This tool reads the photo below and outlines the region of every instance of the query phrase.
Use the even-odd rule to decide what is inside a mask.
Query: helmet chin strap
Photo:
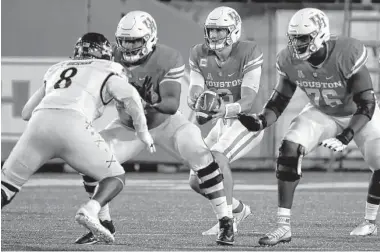
[[[309,58],[307,59],[313,66],[318,68],[319,67],[325,62],[328,56],[328,45],[327,43],[323,43],[321,48],[315,52],[311,54]]]

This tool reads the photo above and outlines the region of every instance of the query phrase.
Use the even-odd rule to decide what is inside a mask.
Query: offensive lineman
[[[284,49],[279,53],[276,66],[279,74],[279,82],[260,115],[240,115],[239,120],[251,131],[260,130],[273,124],[285,109],[298,86],[306,93],[310,100],[303,110],[292,122],[281,144],[277,161],[276,175],[278,180],[278,202],[277,221],[278,227],[259,240],[260,245],[275,245],[282,242],[290,242],[291,236],[290,216],[295,189],[301,177],[301,165],[302,157],[320,145],[336,151],[343,151],[352,140],[356,143],[373,173],[369,185],[365,213],[365,220],[352,231],[350,235],[359,236],[377,235],[377,227],[375,223],[380,201],[380,112],[375,96],[369,72],[365,64],[367,60],[367,51],[364,45],[356,39],[344,37],[330,38],[329,21],[324,12],[313,8],[306,8],[300,10],[293,15],[288,26],[289,49]]]

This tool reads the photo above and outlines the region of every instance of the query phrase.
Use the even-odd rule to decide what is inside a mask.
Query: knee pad
[[[96,186],[98,185],[99,181],[96,180],[91,177],[90,177],[86,175],[82,175],[84,188],[85,188],[86,192],[90,194],[94,194]]]
[[[300,179],[301,175],[302,175],[301,166],[302,159],[305,154],[305,149],[302,145],[292,142],[285,140],[283,140],[280,147],[279,152],[279,157],[277,158],[276,177],[280,180],[285,181],[289,181],[293,182]]]
[[[206,197],[210,199],[213,198],[213,193],[222,190],[224,190],[223,183],[223,175],[220,171],[218,164],[214,162],[213,162],[206,167],[197,171],[197,175],[201,182],[199,186],[199,187],[202,191]]]

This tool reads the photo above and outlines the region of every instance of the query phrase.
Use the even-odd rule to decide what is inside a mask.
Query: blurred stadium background
[[[286,26],[292,14],[298,9],[304,7],[316,7],[325,10],[330,19],[332,33],[349,35],[367,42],[369,54],[368,66],[372,71],[373,82],[378,95],[380,90],[380,68],[377,60],[380,50],[380,0],[362,0],[350,1],[344,0],[308,1],[294,0],[290,1],[258,0],[229,1],[213,0],[208,1],[200,0],[196,1],[176,0],[168,1],[139,0],[3,0],[1,11],[2,26],[1,93],[1,163],[7,158],[15,143],[27,124],[21,118],[21,112],[24,105],[33,92],[42,84],[42,76],[49,66],[70,56],[75,42],[79,36],[91,30],[105,34],[113,42],[117,24],[122,15],[128,11],[137,9],[149,12],[157,20],[159,41],[179,50],[187,63],[190,46],[203,42],[203,23],[209,11],[218,6],[225,5],[235,8],[240,14],[243,20],[243,32],[242,39],[257,40],[264,53],[265,60],[260,92],[256,101],[258,109],[264,104],[276,82],[275,58],[278,51],[286,45]],[[273,169],[278,147],[282,137],[287,129],[291,120],[302,108],[306,102],[305,95],[298,92],[278,122],[266,131],[262,143],[245,157],[232,165],[235,170]],[[352,144],[346,152],[337,155],[321,148],[305,157],[304,169],[325,170],[367,170],[367,166],[363,161],[357,148]],[[156,155],[142,153],[125,165],[126,169],[137,170],[169,170],[176,171],[188,168],[180,166],[179,162],[160,149]],[[101,129],[117,115],[111,104],[103,117],[96,122],[96,127]],[[180,108],[191,120],[193,116],[186,104],[186,98],[188,83],[188,75],[183,80],[183,93]],[[69,167],[62,165],[62,160],[51,160],[50,165],[46,165],[40,170],[49,170],[53,168],[60,171]],[[201,126],[205,136],[212,125]]]

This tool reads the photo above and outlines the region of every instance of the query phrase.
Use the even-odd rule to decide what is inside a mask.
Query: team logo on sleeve
[[[303,70],[298,70],[298,77],[301,78],[305,78],[305,76],[302,71]]]
[[[199,64],[200,67],[207,67],[207,59],[205,58],[201,58]]]

